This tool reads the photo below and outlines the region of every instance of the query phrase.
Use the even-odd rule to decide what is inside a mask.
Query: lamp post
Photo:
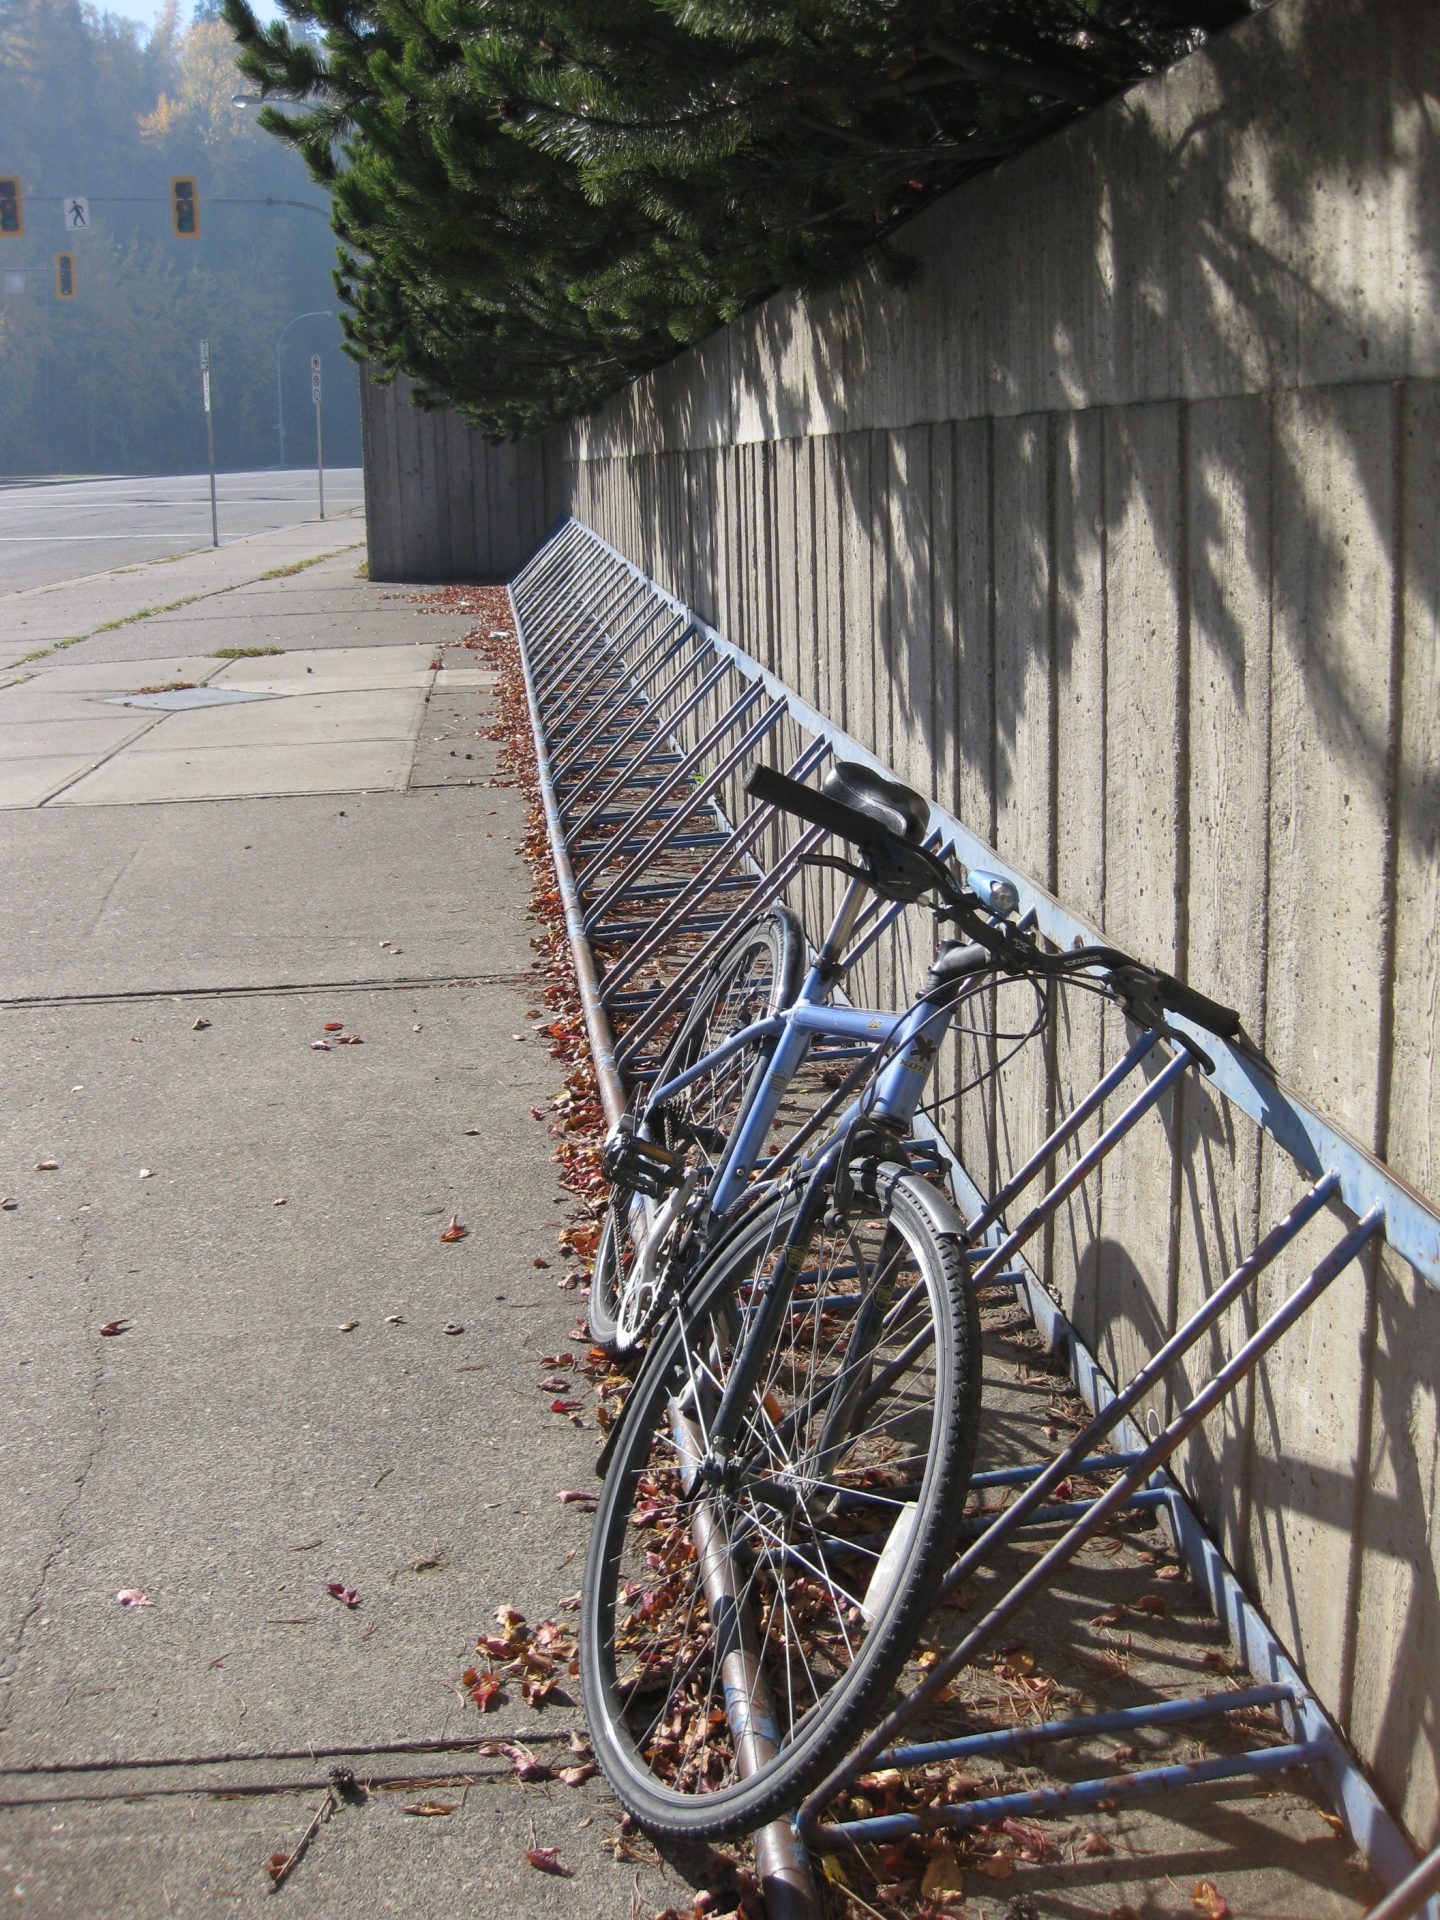
[[[318,317],[334,318],[332,310],[313,310],[292,318],[281,331],[276,343],[277,419],[280,458],[279,463],[281,469],[285,468],[285,428],[284,419],[281,350],[285,337],[293,326],[306,319]]]

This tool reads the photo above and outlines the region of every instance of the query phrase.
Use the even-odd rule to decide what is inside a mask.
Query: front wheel
[[[851,1744],[904,1666],[956,1549],[973,1457],[981,1385],[978,1318],[962,1255],[959,1217],[935,1190],[899,1167],[883,1167],[842,1220],[830,1214],[785,1256],[802,1201],[794,1193],[764,1204],[711,1258],[647,1357],[627,1406],[597,1510],[582,1594],[581,1674],[592,1745],[607,1779],[626,1808],[651,1832],[715,1839],[752,1830],[792,1808]],[[726,1384],[742,1367],[748,1383],[733,1430],[714,1445],[711,1430]],[[787,1298],[767,1337],[751,1336],[768,1288],[778,1285]]]
[[[663,1086],[741,1029],[788,1006],[796,995],[805,944],[799,922],[788,908],[778,906],[755,917],[727,945],[701,983],[663,1057],[653,1084]],[[660,1249],[652,1278],[645,1286],[629,1285],[648,1228],[646,1205],[633,1193],[620,1187],[611,1193],[594,1260],[586,1321],[591,1339],[610,1354],[632,1349],[655,1321],[665,1302],[665,1249]],[[705,1074],[665,1107],[645,1113],[653,1137],[696,1169],[701,1181],[707,1181],[736,1121],[757,1055],[747,1051]],[[652,1220],[661,1203],[651,1203],[648,1214]]]

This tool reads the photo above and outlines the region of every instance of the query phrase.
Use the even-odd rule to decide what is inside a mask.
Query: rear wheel
[[[795,915],[782,905],[759,915],[731,940],[707,975],[669,1045],[653,1084],[661,1086],[746,1026],[788,1006],[795,999],[803,957],[803,934]],[[587,1316],[590,1337],[609,1353],[632,1348],[654,1322],[666,1299],[664,1248],[647,1285],[627,1286],[646,1234],[662,1203],[644,1201],[628,1189],[616,1188],[611,1195],[596,1251]],[[748,1050],[706,1073],[674,1100],[646,1116],[650,1134],[708,1180],[738,1116],[758,1052]]]
[[[794,1193],[762,1206],[713,1256],[652,1348],[627,1404],[597,1511],[582,1595],[581,1672],[592,1743],[605,1775],[627,1809],[651,1831],[714,1839],[751,1830],[793,1807],[851,1743],[904,1666],[956,1548],[971,1469],[981,1390],[978,1318],[960,1250],[960,1222],[941,1195],[899,1167],[884,1167],[842,1221],[830,1214],[805,1240],[792,1284],[783,1280],[786,1244],[802,1203]],[[754,1374],[743,1345],[770,1286],[778,1281],[790,1294]],[[730,1447],[712,1448],[711,1431],[724,1389],[743,1365],[748,1380]]]

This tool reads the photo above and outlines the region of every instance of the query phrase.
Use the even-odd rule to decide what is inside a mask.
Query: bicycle
[[[1085,979],[1146,1026],[1164,1026],[1167,1010],[1219,1034],[1239,1032],[1238,1015],[1109,946],[1048,953],[1013,919],[1019,903],[1011,882],[971,870],[964,885],[921,842],[930,810],[919,796],[866,768],[837,762],[819,792],[762,767],[750,776],[750,792],[849,841],[860,863],[823,856],[850,880],[829,931],[792,1003],[768,1011],[780,965],[765,973],[767,1011],[698,1052],[728,1000],[705,991],[681,1029],[647,1103],[612,1136],[606,1158],[623,1196],[641,1194],[652,1207],[617,1287],[617,1320],[626,1315],[625,1287],[649,1290],[630,1323],[652,1329],[651,1346],[600,1458],[603,1480],[581,1596],[581,1683],[596,1758],[623,1804],[649,1831],[711,1840],[755,1829],[795,1805],[848,1746],[902,1670],[958,1545],[980,1414],[980,1323],[967,1275],[965,1223],[949,1198],[912,1167],[906,1145],[938,1052],[961,999],[998,978]],[[909,904],[930,895],[966,937],[945,943],[920,996],[900,1013],[830,1004],[866,893]],[[819,1037],[866,1043],[872,1052],[841,1088],[853,1096],[821,1140],[784,1154],[784,1172],[755,1186],[751,1178],[792,1075]],[[733,1123],[724,1140],[683,1118],[688,1089],[722,1086]],[[622,1197],[624,1228],[639,1211]]]

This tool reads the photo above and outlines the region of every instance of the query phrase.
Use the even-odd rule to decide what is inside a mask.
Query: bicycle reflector
[[[199,237],[198,199],[194,177],[172,177],[170,184],[173,232],[178,237]]]
[[[15,176],[2,176],[0,180],[0,237],[22,236],[24,232],[23,199],[20,180]]]

